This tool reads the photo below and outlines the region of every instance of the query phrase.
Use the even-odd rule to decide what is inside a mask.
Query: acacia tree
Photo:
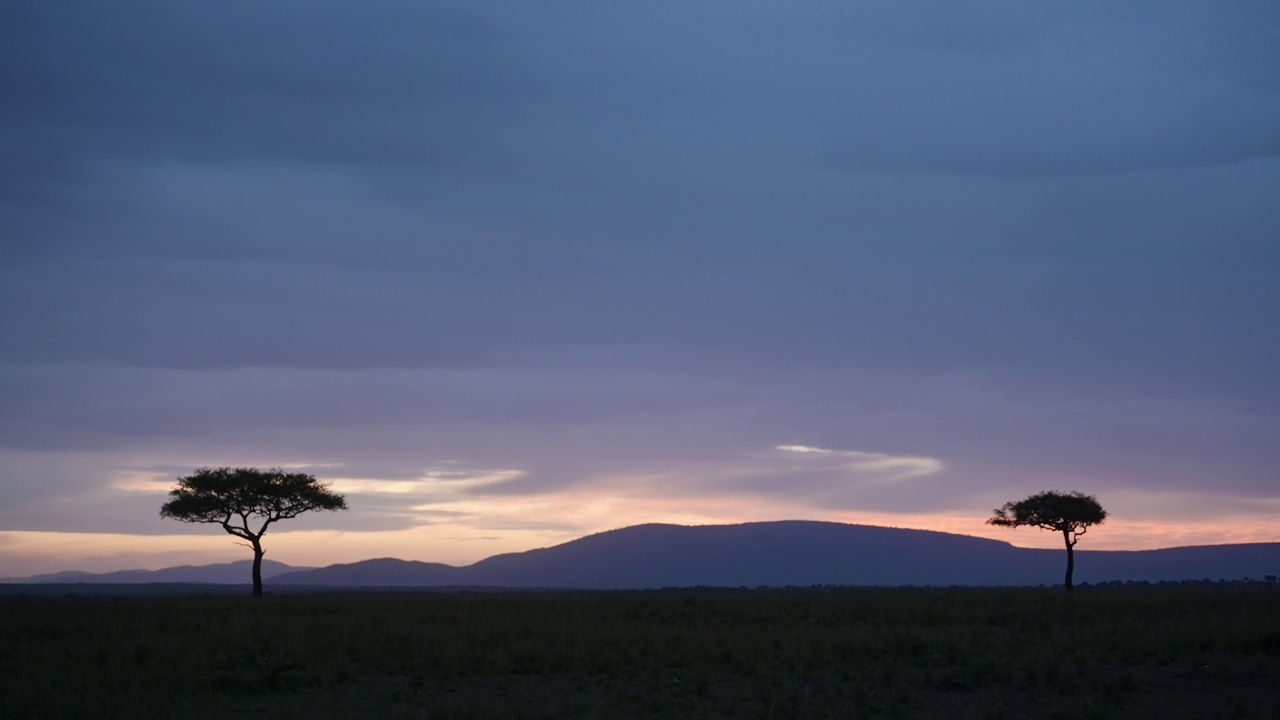
[[[1073,589],[1074,547],[1090,526],[1103,523],[1108,514],[1093,496],[1077,492],[1063,493],[1055,491],[1048,491],[1033,495],[1019,501],[1006,503],[1003,507],[994,510],[994,516],[987,520],[988,524],[1012,528],[1031,526],[1061,532],[1063,536],[1067,553],[1067,565],[1065,577],[1065,588],[1068,592]]]
[[[252,571],[253,597],[262,597],[261,562],[264,554],[261,539],[271,524],[277,521],[296,517],[302,513],[321,510],[332,511],[348,509],[343,495],[333,492],[311,475],[300,473],[287,473],[280,469],[225,468],[200,468],[190,475],[178,478],[178,486],[169,492],[169,499],[160,510],[160,516],[185,522],[220,524],[227,533],[243,539],[254,552]]]

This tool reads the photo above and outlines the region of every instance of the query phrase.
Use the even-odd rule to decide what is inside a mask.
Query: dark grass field
[[[13,718],[845,718],[1280,718],[1280,590],[1257,586],[1092,588],[1067,596],[1059,590],[868,589],[481,594],[346,594],[244,598],[216,597],[0,597],[0,717]]]

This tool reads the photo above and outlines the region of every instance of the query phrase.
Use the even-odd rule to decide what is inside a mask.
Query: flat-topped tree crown
[[[343,495],[333,492],[310,474],[290,473],[278,469],[224,468],[200,468],[190,475],[178,478],[178,486],[169,492],[169,499],[160,510],[160,516],[186,522],[220,524],[226,532],[247,541],[254,551],[253,580],[255,597],[262,595],[261,561],[264,552],[260,540],[272,523],[314,511],[332,511],[348,509]]]
[[[988,524],[1013,528],[1028,526],[1060,532],[1063,536],[1068,560],[1065,581],[1065,589],[1069,592],[1073,588],[1074,547],[1090,526],[1103,523],[1108,515],[1094,496],[1078,492],[1045,491],[1018,501],[1012,501],[994,510],[993,517],[987,520]]]
[[[1068,532],[1075,536],[1083,535],[1091,525],[1103,523],[1108,514],[1093,496],[1077,492],[1064,493],[1053,491],[1039,493],[1019,501],[1007,503],[994,511],[994,516],[988,520],[989,524],[1008,527],[1031,526],[1062,532]]]

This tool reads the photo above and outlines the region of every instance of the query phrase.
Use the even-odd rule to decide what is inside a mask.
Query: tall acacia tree
[[[185,522],[220,524],[227,533],[243,539],[254,552],[252,575],[254,597],[262,597],[261,562],[264,554],[261,539],[272,523],[308,512],[321,510],[332,511],[348,509],[343,495],[334,492],[311,475],[300,473],[287,473],[280,469],[225,468],[201,468],[189,475],[178,478],[178,486],[169,492],[169,500],[161,507],[160,516]]]
[[[1103,523],[1108,515],[1094,496],[1077,492],[1063,493],[1055,491],[1048,491],[1033,495],[1019,501],[1006,503],[1003,507],[994,510],[994,516],[986,522],[992,525],[1015,528],[1023,526],[1031,526],[1061,532],[1063,536],[1067,553],[1067,565],[1065,577],[1065,588],[1069,593],[1073,588],[1074,548],[1080,536],[1084,535],[1090,526]]]

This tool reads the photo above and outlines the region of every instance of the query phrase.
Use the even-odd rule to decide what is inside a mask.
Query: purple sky
[[[633,523],[809,518],[936,528],[1040,545],[1056,539],[983,527],[992,507],[1046,488],[1095,492],[1114,517],[1084,542],[1098,548],[1280,539],[1280,3],[1104,0],[658,1],[635,3],[410,0],[227,2],[9,0],[0,14],[0,576],[73,568],[106,569],[242,556],[219,529],[160,520],[163,490],[196,466],[299,466],[348,493],[349,513],[292,520],[266,545],[273,560],[315,564],[385,555],[460,563]]]

